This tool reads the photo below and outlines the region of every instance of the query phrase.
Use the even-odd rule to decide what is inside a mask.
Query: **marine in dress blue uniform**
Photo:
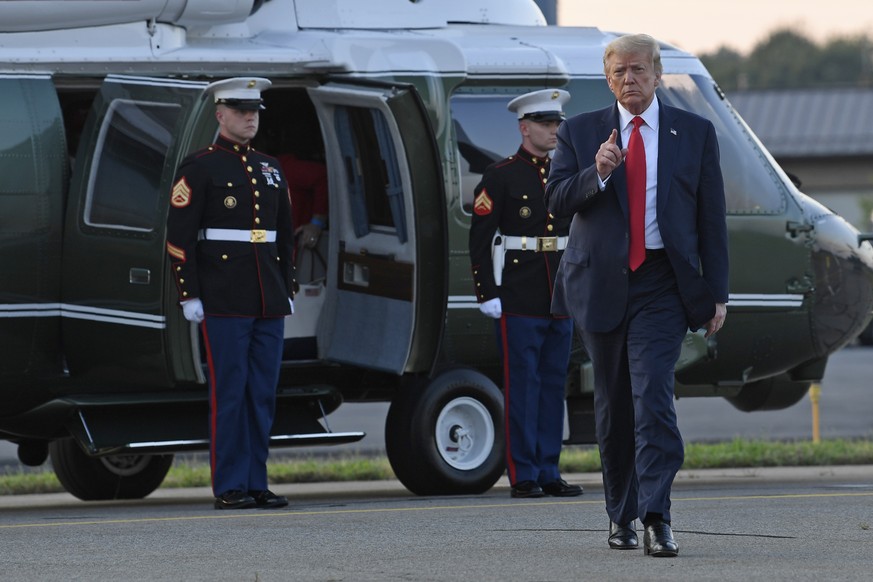
[[[238,78],[215,82],[206,91],[213,91],[220,134],[214,144],[187,157],[180,166],[173,187],[167,229],[167,246],[185,318],[200,324],[207,355],[210,397],[210,460],[216,509],[271,508],[287,505],[287,500],[268,491],[266,466],[283,345],[284,317],[293,312],[294,275],[292,214],[288,186],[277,160],[253,149],[248,143],[257,131],[261,91],[271,84],[266,78]]]
[[[546,209],[543,196],[550,163],[548,152],[555,146],[557,128],[563,118],[562,106],[570,97],[566,91],[549,89],[526,94],[512,100],[507,107],[518,116],[522,144],[516,154],[489,166],[475,190],[469,245],[477,298],[482,312],[496,320],[496,330],[503,366],[507,463],[513,497],[574,496],[583,493],[580,486],[567,484],[561,477],[558,466],[563,437],[565,385],[573,330],[570,318],[550,315],[550,304],[555,274],[568,236],[569,220],[554,220]]]

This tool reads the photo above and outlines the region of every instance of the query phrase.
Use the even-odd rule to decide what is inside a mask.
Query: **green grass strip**
[[[742,468],[791,466],[873,465],[873,441],[837,439],[813,443],[809,441],[778,442],[758,440],[737,439],[721,443],[687,443],[683,469]],[[380,456],[373,457],[355,456],[284,458],[277,454],[268,467],[271,484],[384,480],[396,478],[386,457]],[[0,475],[0,495],[8,495],[63,492],[62,487],[50,469],[40,471],[7,469],[5,474]],[[177,460],[162,484],[162,488],[206,487],[210,482],[209,468],[206,464],[187,460]],[[600,472],[598,447],[591,445],[566,446],[562,453],[560,466],[563,473]]]

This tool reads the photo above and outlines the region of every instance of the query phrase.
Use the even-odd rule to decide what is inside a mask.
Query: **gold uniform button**
[[[535,163],[539,162],[538,161],[536,157],[532,157],[532,161]]]
[[[242,161],[245,162],[249,161],[248,157],[246,156],[242,156]],[[236,148],[237,150],[240,148]]]
[[[233,146],[235,151],[239,151],[240,149],[238,145],[235,145]]]
[[[515,264],[518,264],[518,259],[513,259],[513,263]]]
[[[187,297],[188,295],[189,294],[185,291],[183,291],[182,295],[183,297]]]
[[[254,193],[254,195],[256,198],[260,196],[259,190],[258,192],[257,189]]]
[[[227,185],[227,187],[233,187],[233,184],[230,182],[228,182]]]
[[[545,174],[545,168],[541,168],[540,171],[541,174]]]
[[[176,269],[177,272],[181,271],[181,266],[177,266]]]
[[[254,178],[252,178],[251,181],[252,184],[257,184],[257,180]]]
[[[180,278],[179,281],[180,284],[184,284],[185,282],[184,278]]]
[[[260,218],[256,217],[254,220],[255,224],[260,224]]]
[[[542,181],[544,185],[545,184],[547,183],[547,179],[545,178],[544,177]]]
[[[251,173],[253,170],[253,168],[251,166],[247,166],[247,172]]]
[[[523,195],[522,197],[525,201],[526,199],[527,201],[528,197],[527,195]]]
[[[254,208],[256,209],[254,210],[259,210],[260,208],[259,204],[255,204]]]
[[[547,224],[547,230],[551,232],[551,231],[555,230],[554,229],[553,225],[549,224],[548,226]]]
[[[221,260],[227,260],[228,258],[229,257],[225,254],[223,254],[221,258],[223,259]]]

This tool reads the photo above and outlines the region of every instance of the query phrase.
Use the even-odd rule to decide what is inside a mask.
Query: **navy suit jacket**
[[[621,133],[617,104],[604,109],[574,116],[560,125],[546,190],[546,205],[556,218],[572,217],[569,242],[560,264],[552,302],[552,313],[571,315],[580,328],[589,332],[601,333],[610,331],[619,325],[626,312],[629,280],[628,255],[629,240],[626,173],[624,163],[614,170],[603,191],[599,189],[594,159],[599,146],[608,139],[614,128]],[[716,133],[711,122],[695,114],[660,103],[659,119],[657,186],[657,217],[661,236],[676,278],[690,329],[700,328],[714,316],[716,303],[728,303],[728,256],[725,200]]]

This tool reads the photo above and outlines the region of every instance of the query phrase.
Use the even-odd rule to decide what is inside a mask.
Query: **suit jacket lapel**
[[[657,198],[658,216],[665,216],[664,212],[667,202],[679,145],[682,137],[678,121],[672,108],[661,103],[659,117],[658,154],[657,187]]]
[[[600,125],[600,143],[607,141],[613,129],[618,130],[618,136],[615,144],[621,149],[623,147],[621,135],[620,118],[617,104],[615,103],[609,108],[605,109]],[[612,174],[610,179],[617,193],[617,198],[626,219],[628,215],[627,184],[625,166],[623,162]]]

